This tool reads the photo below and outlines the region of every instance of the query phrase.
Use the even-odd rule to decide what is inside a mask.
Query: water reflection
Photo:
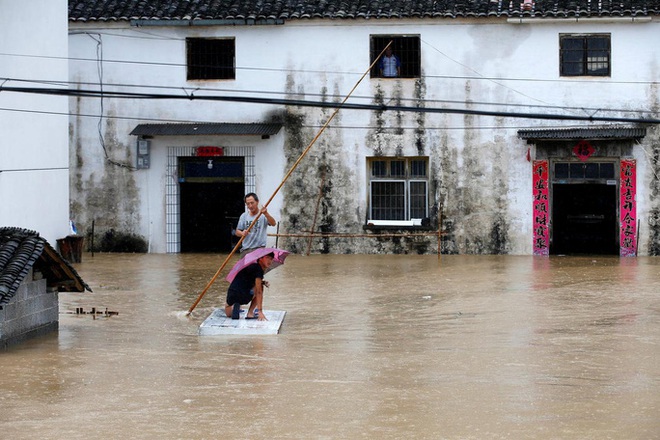
[[[197,328],[210,311],[223,303],[231,261],[189,318],[185,314],[225,259],[225,255],[85,255],[76,268],[95,293],[62,295],[59,333],[30,341],[0,354],[0,427],[8,438],[172,438],[336,438],[558,439],[647,439],[660,437],[660,378],[660,313],[658,260],[652,258],[471,256],[317,255],[288,257],[285,264],[267,275],[272,287],[266,291],[266,308],[288,311],[280,336],[198,337]],[[78,307],[118,311],[116,316],[94,318],[72,313]]]

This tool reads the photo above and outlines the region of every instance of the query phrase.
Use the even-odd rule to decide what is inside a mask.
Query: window
[[[382,64],[386,54],[375,64],[371,71],[371,78],[388,77],[415,78],[420,77],[421,67],[420,40],[419,36],[372,35],[370,45],[370,60],[372,64],[376,58],[391,41],[392,54],[398,60],[399,68],[398,72],[389,74],[387,70],[382,71],[383,66]]]
[[[610,44],[610,35],[600,34],[602,35],[560,35],[560,70],[561,76],[610,76],[610,59],[611,55]]]
[[[187,54],[187,80],[206,80],[229,79],[235,79],[235,39],[220,39],[186,38]]]
[[[413,219],[422,219],[428,217],[428,157],[402,158],[391,158],[375,157],[367,159],[369,182],[369,216],[370,220],[409,221]]]
[[[591,179],[614,179],[615,175],[614,162],[556,162],[554,165],[554,179],[578,179],[582,180]]]

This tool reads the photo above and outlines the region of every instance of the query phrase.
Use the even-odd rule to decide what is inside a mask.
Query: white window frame
[[[425,184],[424,213],[423,218],[429,217],[429,185],[428,180],[416,178],[412,178],[408,180],[408,190],[407,195],[410,195],[412,192],[410,188],[411,184],[415,182],[421,182]],[[408,208],[409,215],[412,219],[412,207],[410,206],[412,197],[408,197],[409,200],[407,204]]]
[[[423,157],[416,156],[414,157],[371,157],[367,158],[368,193],[368,217],[367,224],[375,226],[421,226],[422,222],[422,218],[427,218],[429,211],[429,158],[425,156]],[[404,207],[403,219],[375,219],[373,201],[374,183],[402,183],[404,191],[403,196]],[[416,182],[424,183],[425,187],[424,196],[424,216],[421,218],[412,218],[411,215],[412,210],[411,205],[411,185]],[[418,176],[410,177],[410,166],[412,161],[419,161],[424,160],[426,164],[426,178],[421,178]],[[390,168],[389,161],[403,161],[405,162],[405,174],[399,178],[390,176],[389,173]],[[372,175],[373,161],[387,161],[388,175],[381,177]]]

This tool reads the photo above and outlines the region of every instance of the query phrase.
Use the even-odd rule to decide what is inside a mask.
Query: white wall
[[[0,208],[0,226],[13,226],[36,230],[55,247],[57,238],[62,238],[69,233],[68,99],[64,97],[9,92],[3,91],[0,95]],[[4,87],[45,87],[66,88],[65,83],[68,79],[67,46],[67,2],[63,0],[34,0],[24,1],[0,0],[0,75]],[[60,85],[44,84],[37,81],[60,81]]]
[[[368,67],[370,34],[412,34],[421,36],[423,84],[414,80],[393,81],[365,78],[349,102],[374,104],[376,95],[381,94],[386,103],[412,105],[416,95],[426,100],[426,107],[481,109],[525,113],[592,114],[591,107],[623,109],[607,116],[639,116],[631,110],[658,108],[657,77],[660,46],[646,43],[640,53],[639,42],[660,41],[660,26],[656,23],[566,23],[512,24],[502,20],[376,20],[318,21],[300,20],[277,26],[187,27],[180,26],[131,28],[126,24],[71,24],[70,56],[91,61],[72,61],[71,70],[74,81],[98,82],[97,41],[102,41],[104,89],[184,94],[194,92],[198,97],[204,93],[318,100],[323,95],[346,95]],[[440,183],[433,200],[443,204],[444,213],[456,219],[455,233],[461,243],[472,237],[487,237],[497,214],[506,216],[511,253],[531,254],[531,167],[526,158],[527,145],[516,136],[520,128],[564,127],[578,123],[530,119],[426,113],[420,121],[416,113],[386,113],[379,122],[374,112],[342,110],[333,124],[342,127],[328,129],[314,149],[335,156],[335,163],[346,174],[341,183],[344,198],[337,200],[346,224],[358,229],[364,218],[367,193],[364,158],[375,153],[417,155],[415,128],[423,128],[423,152],[430,156],[434,176]],[[259,122],[284,109],[278,106],[198,101],[104,100],[105,114],[121,117],[104,125],[106,148],[117,157],[131,162],[135,139],[127,134],[140,122],[166,120],[224,122]],[[612,78],[560,78],[559,73],[559,33],[607,33],[612,35]],[[185,37],[236,37],[236,81],[185,82]],[[144,171],[123,174],[138,190],[126,189],[125,197],[133,197],[141,218],[135,222],[125,220],[140,233],[160,242],[163,232],[149,230],[154,225],[160,230],[162,210],[164,169],[152,165],[147,179]],[[75,197],[82,207],[89,188],[99,187],[108,169],[103,163],[96,118],[78,118],[72,140],[84,165],[77,169]],[[282,156],[294,148],[287,139],[278,138],[257,149],[259,193],[263,199],[278,185],[287,170]],[[304,139],[310,140],[330,115],[331,110],[295,109],[303,118]],[[99,100],[73,101],[72,111],[85,114],[99,113]],[[654,131],[636,152],[640,161],[646,160],[643,151],[659,138]],[[161,139],[152,145],[156,165],[168,141]],[[459,244],[458,252],[479,251],[478,247]],[[113,63],[107,60],[135,61],[140,64]],[[280,198],[273,207],[281,210],[284,203]],[[403,127],[401,135],[386,129]],[[76,32],[84,29],[96,38]],[[125,85],[163,87],[158,89]],[[163,249],[158,242],[151,249]],[[308,185],[319,185],[310,178]]]

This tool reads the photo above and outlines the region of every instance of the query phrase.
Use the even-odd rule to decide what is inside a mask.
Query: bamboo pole
[[[393,43],[390,41],[356,83],[340,104],[334,111],[312,140],[301,154],[297,160],[286,174],[281,182],[267,201],[261,208],[267,208],[277,194],[321,135],[329,125],[339,111],[369,72],[378,61],[386,50]],[[226,266],[228,262],[242,243],[247,234],[262,214],[261,209],[252,223],[248,227],[241,238],[237,243],[216,272],[207,285],[187,312],[186,316],[189,316]]]

